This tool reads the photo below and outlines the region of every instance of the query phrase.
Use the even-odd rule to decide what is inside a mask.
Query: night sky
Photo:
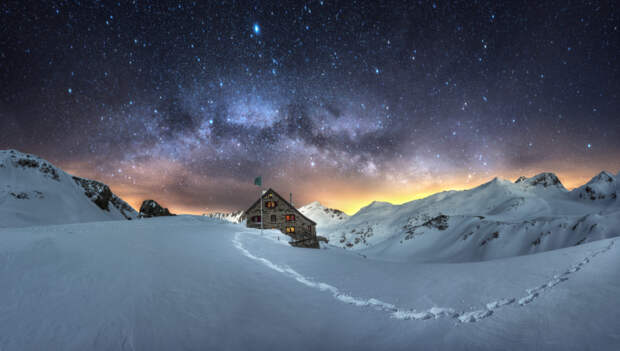
[[[101,180],[134,206],[151,197],[178,212],[198,213],[247,208],[259,194],[253,178],[262,174],[264,183],[287,197],[292,190],[296,206],[316,200],[351,213],[375,199],[399,203],[443,190],[470,188],[498,176],[510,179],[543,171],[554,171],[568,188],[580,185],[603,169],[616,173],[620,168],[620,15],[618,2],[538,1],[467,1],[458,2],[326,1],[291,2],[207,1],[161,3],[146,1],[1,1],[0,6],[0,149],[12,148],[38,155],[75,174]]]

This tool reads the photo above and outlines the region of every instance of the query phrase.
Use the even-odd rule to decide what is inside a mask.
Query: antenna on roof
[[[290,194],[290,199],[289,203],[290,203],[292,207],[294,207],[292,199],[292,191]]]

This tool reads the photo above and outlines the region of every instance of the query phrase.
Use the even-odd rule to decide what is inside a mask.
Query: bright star
[[[256,22],[253,26],[253,30],[256,35],[260,34],[260,27]]]

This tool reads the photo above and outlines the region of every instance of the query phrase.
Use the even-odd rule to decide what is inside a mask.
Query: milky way
[[[616,173],[620,167],[620,16],[616,2],[422,2],[320,1],[298,2],[169,2],[29,2],[8,1],[0,4],[0,147],[35,153],[72,172],[104,181],[134,204],[150,196],[182,212],[244,209],[258,192],[251,180],[261,174],[266,184],[283,193],[293,191],[299,203],[319,200],[351,212],[373,199],[401,202],[438,190],[471,186],[498,176],[511,177],[541,171],[555,171],[567,183],[582,181],[604,168]]]

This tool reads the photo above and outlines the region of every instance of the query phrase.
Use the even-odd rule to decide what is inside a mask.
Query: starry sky
[[[294,1],[187,1],[167,2],[135,1],[7,1],[0,2],[0,149],[12,148],[44,157],[70,173],[103,181],[135,207],[150,197],[177,212],[198,213],[246,209],[259,194],[253,178],[262,174],[264,184],[286,196],[292,191],[296,206],[316,200],[351,214],[374,199],[400,203],[444,190],[471,188],[497,176],[510,179],[543,171],[555,172],[568,188],[580,185],[603,169],[616,173],[620,168],[620,3],[613,1]]]

